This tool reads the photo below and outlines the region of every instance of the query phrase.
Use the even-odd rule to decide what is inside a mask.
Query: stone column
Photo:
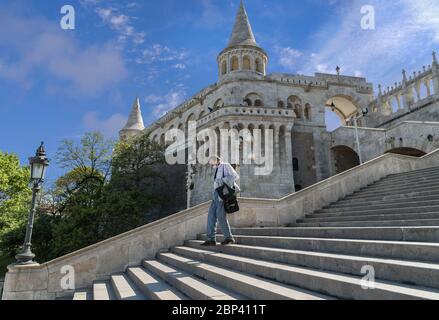
[[[406,72],[407,71],[403,70],[403,85],[402,83],[403,89],[403,104],[405,109],[410,109],[414,102],[413,91],[411,87],[412,86],[409,86],[407,82],[408,82]]]
[[[433,58],[432,71],[433,75],[432,79],[433,83],[434,93],[435,95],[439,94],[439,66],[436,55],[436,52],[433,52]]]
[[[278,125],[274,125],[274,169],[280,172],[281,159],[280,158],[280,128]]]
[[[291,192],[295,192],[295,185],[294,176],[293,165],[292,144],[292,126],[287,126],[285,130],[285,139],[284,144],[285,142],[286,162],[286,167],[284,171],[286,175],[286,179],[291,186]]]

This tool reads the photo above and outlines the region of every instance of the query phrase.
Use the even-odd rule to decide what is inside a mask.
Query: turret
[[[137,97],[133,105],[132,110],[128,119],[127,123],[123,129],[119,132],[120,140],[126,141],[139,134],[145,129],[141,111],[140,101]]]
[[[241,0],[235,23],[230,40],[227,47],[218,55],[219,77],[220,81],[231,79],[248,78],[258,79],[264,77],[266,73],[266,66],[268,61],[268,57],[266,53],[257,43],[253,33],[243,1]]]

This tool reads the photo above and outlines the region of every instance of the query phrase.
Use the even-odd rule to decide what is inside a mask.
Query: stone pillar
[[[406,72],[407,71],[403,70],[403,85],[402,83],[403,91],[403,104],[405,109],[410,109],[410,108],[414,103],[413,91],[411,87],[408,84],[408,82]]]
[[[280,127],[276,125],[274,127],[274,170],[277,170],[279,173],[280,171],[281,162],[280,155]]]
[[[295,184],[294,177],[293,164],[292,143],[292,126],[287,126],[285,130],[285,139],[284,144],[285,142],[286,163],[286,167],[284,171],[288,182],[291,186],[291,192],[295,192]]]
[[[432,80],[433,82],[434,94],[437,95],[439,94],[439,66],[436,55],[436,52],[433,52],[433,60],[432,69],[433,75]]]

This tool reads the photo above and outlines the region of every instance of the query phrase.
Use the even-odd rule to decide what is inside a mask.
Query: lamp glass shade
[[[39,161],[35,161],[31,162],[31,179],[34,180],[42,180],[44,179],[45,171],[46,167],[44,163]]]

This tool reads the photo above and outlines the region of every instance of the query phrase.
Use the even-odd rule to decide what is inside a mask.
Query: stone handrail
[[[70,295],[72,291],[62,289],[60,284],[63,276],[61,269],[65,266],[71,266],[75,272],[76,289],[90,287],[95,280],[104,280],[114,273],[123,272],[129,266],[137,266],[144,258],[154,258],[157,253],[170,247],[183,244],[185,240],[194,239],[200,233],[205,232],[207,213],[209,202],[207,202],[169,217],[106,240],[75,252],[40,265],[20,266],[9,265],[5,281],[3,299],[27,299],[31,300],[48,299]],[[357,167],[318,183],[301,191],[277,200],[240,198],[242,209],[240,213],[231,217],[231,223],[233,227],[285,226],[300,218],[344,197],[388,175],[430,167],[439,166],[439,149],[421,158],[392,154],[386,154]]]

